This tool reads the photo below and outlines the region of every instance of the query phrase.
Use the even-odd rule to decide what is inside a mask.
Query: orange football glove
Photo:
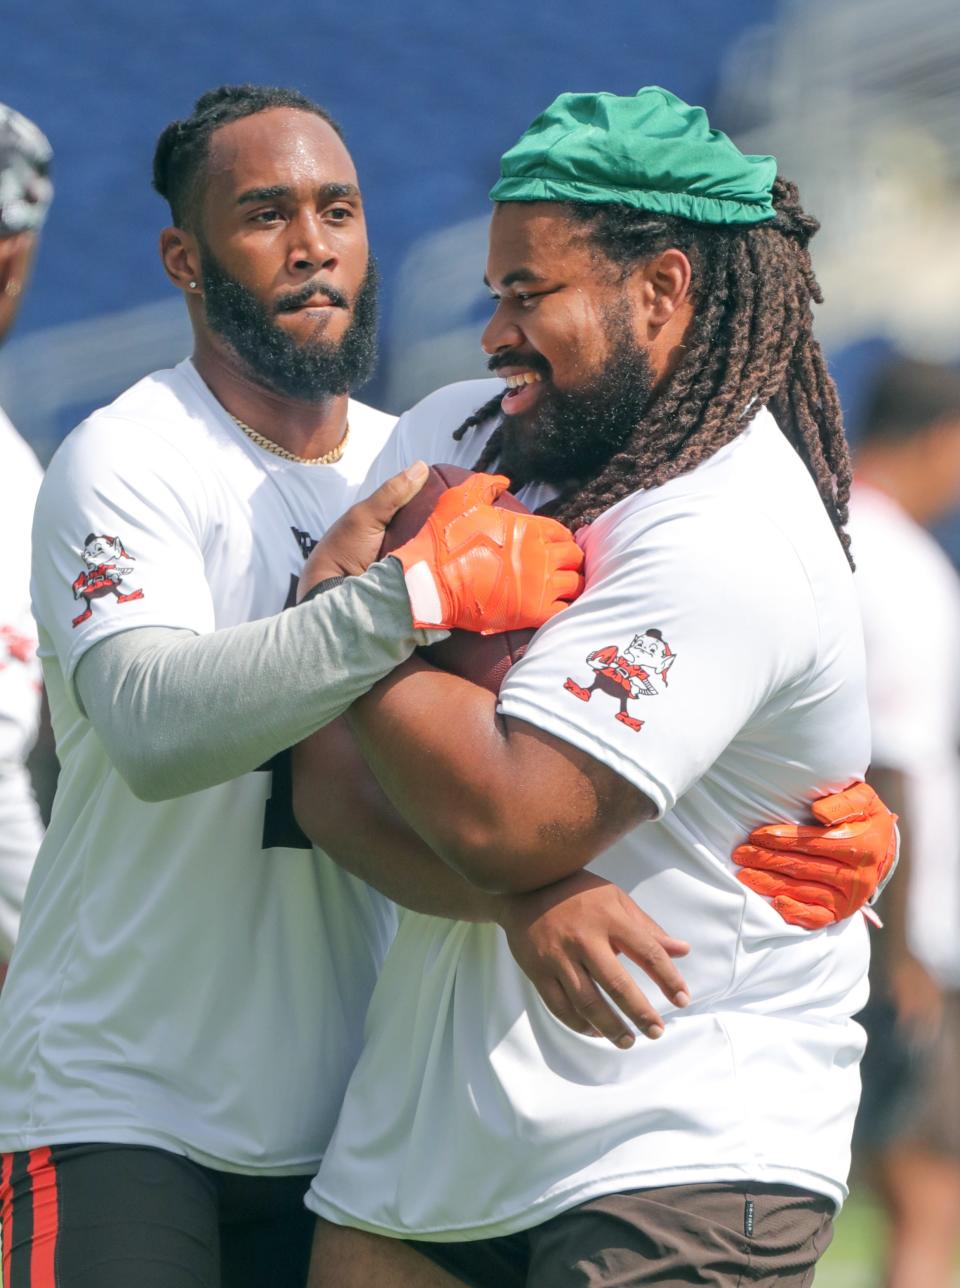
[[[896,816],[889,811],[870,786],[860,781],[842,792],[815,801],[810,808],[821,826],[778,824],[759,827],[749,835],[749,842],[734,849],[732,859],[746,870],[737,873],[738,879],[752,890],[771,899],[774,908],[788,923],[815,930],[844,919],[863,907],[891,871],[897,855]]]
[[[403,564],[415,627],[440,627],[466,629],[486,634],[539,626],[562,609],[581,592],[583,555],[567,529],[553,519],[494,507],[493,502],[509,485],[507,477],[476,474],[443,494],[429,519],[413,539],[391,552]]]

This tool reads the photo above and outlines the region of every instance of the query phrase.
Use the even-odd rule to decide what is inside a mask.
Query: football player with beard
[[[692,946],[681,981],[652,991],[641,1027],[651,1042],[590,1043],[556,1022],[589,986],[581,966],[543,996],[529,986],[500,927],[404,912],[371,1002],[364,1048],[308,1204],[320,1215],[311,1288],[467,1284],[500,1288],[563,1288],[567,1285],[808,1284],[844,1195],[864,1033],[852,1019],[866,998],[867,930],[842,869],[799,886],[805,909],[783,904],[775,870],[801,876],[796,858],[731,852],[758,817],[782,817],[787,845],[817,797],[862,779],[870,756],[862,641],[845,528],[851,474],[836,395],[810,325],[817,289],[807,247],[816,226],[770,157],[744,155],[695,108],[654,86],[634,95],[561,94],[503,158],[491,224],[487,279],[496,306],[482,342],[502,383],[472,382],[438,391],[401,419],[380,468],[415,455],[504,471],[530,509],[553,514],[574,528],[585,555],[585,593],[540,631],[495,696],[468,681],[411,659],[350,706],[346,723],[397,820],[398,845],[423,844],[481,889],[527,893],[551,881],[610,882]],[[589,660],[645,635],[661,644],[662,683],[635,686],[643,718],[620,721],[566,682]],[[346,810],[317,810],[308,792],[334,734],[323,731],[297,753],[298,817],[328,851],[353,863]],[[356,793],[362,766],[343,753],[338,797]],[[310,578],[335,574],[338,560],[320,544],[310,560]],[[646,985],[634,960],[623,960],[618,992]],[[368,865],[388,865],[387,818]]]
[[[415,463],[364,501],[368,473],[395,420],[349,397],[375,361],[376,283],[356,173],[338,129],[324,110],[294,91],[230,85],[202,96],[191,117],[168,126],[157,145],[154,183],[173,211],[160,248],[169,280],[184,293],[196,340],[192,359],[146,377],[74,430],[56,454],[39,495],[32,598],[62,775],[0,1012],[0,1137],[5,1285],[303,1288],[313,1222],[301,1200],[327,1141],[358,1046],[366,1003],[395,922],[393,905],[314,850],[292,820],[286,748],[319,727],[431,637],[395,558],[297,608],[292,595],[308,549],[346,511],[340,534],[363,530],[376,550],[386,521],[419,488],[427,469]],[[445,609],[435,627],[490,625],[461,565],[479,554],[497,580],[517,583],[517,620],[538,625],[579,589],[580,551],[555,520],[504,515],[489,504],[498,487],[484,481],[444,498],[447,519],[466,511],[474,535],[455,555],[438,540],[428,571]],[[438,890],[432,908],[471,912]],[[78,596],[96,597],[96,611],[76,612]],[[541,574],[514,573],[514,558]]]

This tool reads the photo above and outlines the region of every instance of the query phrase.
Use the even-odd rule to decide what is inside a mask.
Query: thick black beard
[[[648,355],[624,329],[611,323],[607,337],[612,341],[610,356],[600,371],[574,391],[560,391],[551,383],[545,383],[535,409],[527,413],[503,416],[501,447],[497,468],[510,477],[513,489],[527,482],[544,482],[560,489],[594,477],[618,451],[623,449],[639,424],[653,392],[654,379]]]
[[[201,241],[202,271],[206,317],[211,328],[229,344],[257,382],[283,396],[306,402],[319,402],[328,397],[348,393],[363,385],[374,369],[377,356],[377,313],[378,273],[372,255],[354,303],[352,322],[338,343],[319,336],[301,344],[275,323],[274,317],[249,289],[228,274],[207,245]]]

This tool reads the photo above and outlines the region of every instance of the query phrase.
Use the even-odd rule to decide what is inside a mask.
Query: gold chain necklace
[[[252,428],[231,413],[231,419],[255,444],[267,451],[285,460],[307,465],[326,465],[335,463],[342,458],[348,442],[350,427],[347,421],[342,439],[335,447],[325,454],[317,457],[305,457],[294,454]]]

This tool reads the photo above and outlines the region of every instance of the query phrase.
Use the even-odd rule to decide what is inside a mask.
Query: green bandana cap
[[[778,166],[772,156],[743,154],[724,133],[710,128],[704,109],[689,105],[661,87],[642,87],[632,98],[606,93],[563,93],[540,115],[501,160],[501,176],[489,195],[494,202],[578,201],[592,203],[618,203],[708,224],[751,225],[773,218],[772,187]]]

